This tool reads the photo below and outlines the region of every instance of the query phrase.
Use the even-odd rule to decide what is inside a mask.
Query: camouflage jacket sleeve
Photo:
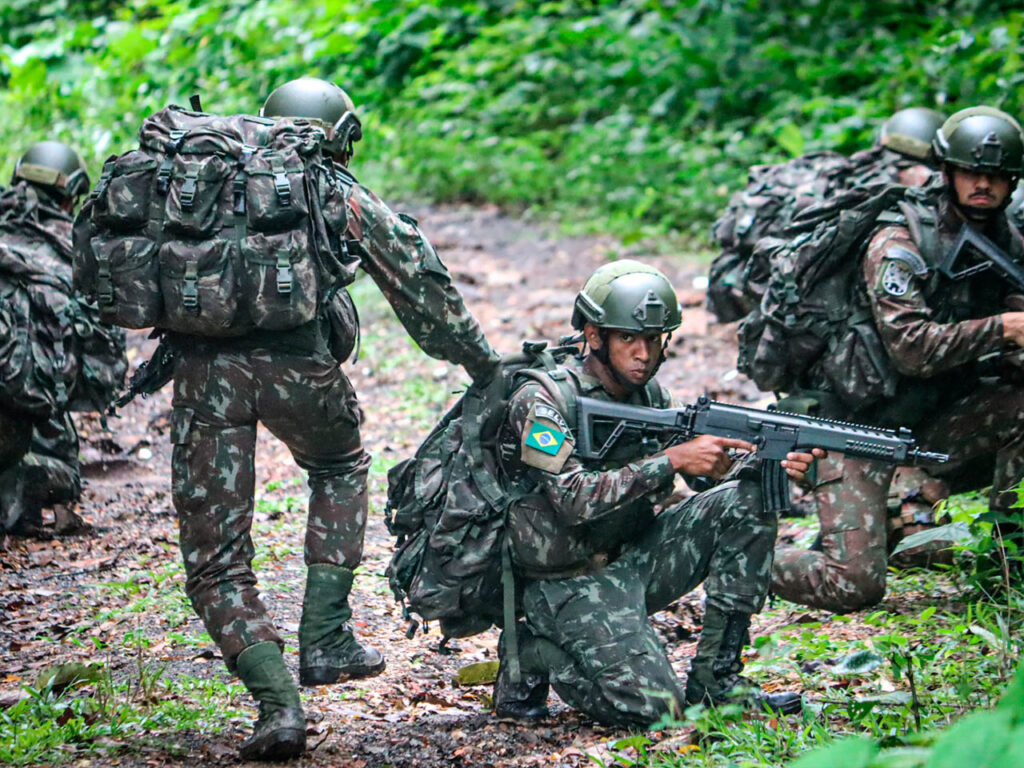
[[[362,266],[380,288],[407,331],[428,355],[462,365],[475,378],[488,375],[498,357],[485,338],[482,330],[452,283],[450,274],[412,218],[397,215],[370,191],[358,184],[353,184],[349,198],[349,233],[362,247]]]
[[[945,323],[936,321],[934,309],[927,304],[925,293],[925,265],[918,248],[904,226],[890,226],[882,229],[871,239],[864,262],[864,276],[872,312],[882,340],[896,369],[904,375],[920,378],[927,378],[971,362],[988,353],[1004,347],[1002,322],[999,316]]]
[[[620,513],[632,514],[631,506],[644,499],[652,505],[671,493],[675,474],[669,459],[662,453],[638,459],[618,469],[592,470],[585,468],[573,449],[571,438],[567,439],[563,456],[553,456],[547,470],[538,468],[527,455],[530,450],[527,440],[533,425],[546,422],[537,416],[546,409],[558,410],[540,385],[528,385],[517,392],[509,406],[509,424],[513,434],[519,438],[519,462],[523,470],[554,507],[563,525],[572,526],[610,520]]]

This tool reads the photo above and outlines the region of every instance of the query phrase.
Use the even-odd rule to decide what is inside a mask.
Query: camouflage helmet
[[[932,160],[932,142],[937,131],[945,121],[945,116],[934,110],[922,107],[910,107],[896,112],[882,124],[877,143],[881,146],[912,158],[926,162]]]
[[[592,274],[576,297],[571,322],[575,329],[582,330],[587,322],[599,327],[638,333],[654,331],[665,333],[678,328],[681,323],[681,311],[675,292],[666,276],[657,269],[633,260],[620,260],[600,267]]]
[[[56,141],[42,141],[33,145],[17,161],[12,177],[11,183],[24,180],[42,187],[64,198],[74,199],[87,192],[90,182],[85,164],[76,151],[66,144]]]
[[[980,172],[1000,174],[1017,177],[1024,169],[1024,134],[1019,123],[1010,115],[992,107],[978,106],[959,111],[946,120],[936,134],[933,143],[934,152],[940,161]]]
[[[332,82],[312,77],[303,77],[285,83],[274,90],[267,98],[260,112],[261,116],[272,118],[303,118],[323,125],[328,141],[325,148],[334,155],[353,154],[352,144],[362,138],[361,124],[355,113],[354,102],[344,90]]]

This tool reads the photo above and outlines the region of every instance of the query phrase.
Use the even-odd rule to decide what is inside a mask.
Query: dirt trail
[[[137,660],[119,649],[126,630],[137,630],[147,638],[146,660],[167,666],[166,675],[228,678],[212,644],[196,648],[179,638],[200,635],[203,629],[180,596],[178,620],[159,606],[120,616],[113,609],[166,577],[181,582],[175,518],[171,509],[168,431],[170,387],[154,396],[131,404],[104,431],[96,419],[81,420],[87,489],[78,510],[96,529],[91,535],[41,541],[8,538],[0,554],[0,706],[8,706],[41,668],[72,660],[96,660],[82,641],[109,645],[102,658],[117,674],[131,675]],[[553,719],[534,730],[497,723],[487,711],[490,687],[457,688],[450,682],[459,666],[494,658],[496,632],[452,643],[452,653],[439,655],[437,630],[406,639],[406,624],[382,577],[392,547],[380,511],[383,507],[382,473],[376,472],[371,479],[372,507],[363,566],[354,597],[357,632],[384,652],[389,666],[380,678],[304,692],[313,750],[295,765],[407,766],[589,765],[586,753],[599,754],[619,732],[595,727],[553,700]],[[513,352],[523,338],[554,339],[567,332],[572,298],[590,271],[624,250],[610,238],[564,237],[484,208],[444,208],[413,211],[442,256],[496,349]],[[373,455],[389,461],[407,455],[424,434],[431,415],[442,412],[447,395],[466,379],[459,370],[416,353],[377,298],[367,310],[360,306],[374,356],[346,366],[368,416],[363,438]],[[295,640],[302,590],[300,473],[281,444],[261,429],[257,458],[257,486],[265,503],[257,510],[257,535],[271,553],[257,569],[268,604],[286,637],[289,665],[297,667]],[[663,269],[675,283],[684,307],[683,326],[674,334],[661,379],[682,399],[705,392],[737,403],[759,399],[756,389],[735,375],[735,329],[709,325],[701,290],[692,288],[703,267],[680,252],[636,256]],[[200,730],[159,737],[190,754],[178,757],[165,749],[117,755],[118,765],[189,764],[233,764],[245,723],[237,723],[216,734]],[[681,671],[692,648],[693,601],[673,613],[660,613],[655,621]],[[138,333],[131,340],[136,365],[154,345]],[[428,381],[440,396],[428,403],[417,402],[417,382]],[[388,363],[393,350],[403,358],[399,365]]]

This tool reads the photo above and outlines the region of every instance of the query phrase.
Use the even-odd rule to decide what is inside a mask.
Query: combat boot
[[[384,671],[387,662],[375,648],[361,646],[345,622],[352,618],[348,598],[354,578],[353,571],[343,567],[327,564],[314,564],[309,566],[301,619],[298,633],[300,648],[300,683],[304,686],[328,685],[351,679],[375,676]]]
[[[506,632],[502,633],[498,645],[499,667],[493,690],[493,701],[496,714],[499,720],[526,724],[538,722],[548,717],[549,711],[546,705],[549,691],[549,682],[547,668],[537,656],[535,639],[522,622],[516,624],[517,643],[519,647],[520,682],[513,682],[507,657]]]
[[[692,705],[702,703],[714,706],[731,703],[762,710],[765,706],[778,713],[791,715],[802,710],[801,695],[790,692],[768,694],[740,674],[743,668],[742,651],[749,641],[748,629],[750,621],[750,614],[735,612],[727,613],[708,606],[696,654],[691,663],[685,694],[687,704]]]
[[[284,663],[281,651],[277,643],[268,641],[249,646],[236,658],[236,672],[259,705],[259,716],[252,734],[242,743],[239,756],[246,760],[273,761],[285,760],[300,755],[306,747],[306,723],[297,688]]]

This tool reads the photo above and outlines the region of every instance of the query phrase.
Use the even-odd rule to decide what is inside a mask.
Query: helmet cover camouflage
[[[910,107],[897,112],[884,122],[879,133],[878,144],[906,156],[925,162],[932,160],[932,143],[936,132],[946,119],[944,115],[932,109],[920,107]]]
[[[300,118],[316,122],[323,127],[328,140],[327,149],[336,154],[346,153],[351,156],[353,142],[362,139],[361,123],[355,113],[354,102],[344,90],[332,82],[312,77],[303,77],[288,82],[275,89],[267,98],[260,112],[261,116],[272,118]]]
[[[47,189],[65,198],[74,199],[87,192],[90,184],[86,166],[79,154],[68,145],[57,141],[42,141],[33,145],[18,160],[12,176],[12,184],[22,179]]]
[[[1024,168],[1024,134],[1019,123],[1011,115],[991,107],[979,106],[962,110],[951,116],[936,133],[933,143],[935,154],[940,161],[975,171],[1013,176],[1019,176]]]
[[[571,323],[575,329],[582,330],[587,322],[599,327],[638,333],[655,331],[666,334],[681,325],[681,311],[675,292],[666,276],[657,269],[633,260],[620,260],[600,267],[592,274],[576,297]]]

